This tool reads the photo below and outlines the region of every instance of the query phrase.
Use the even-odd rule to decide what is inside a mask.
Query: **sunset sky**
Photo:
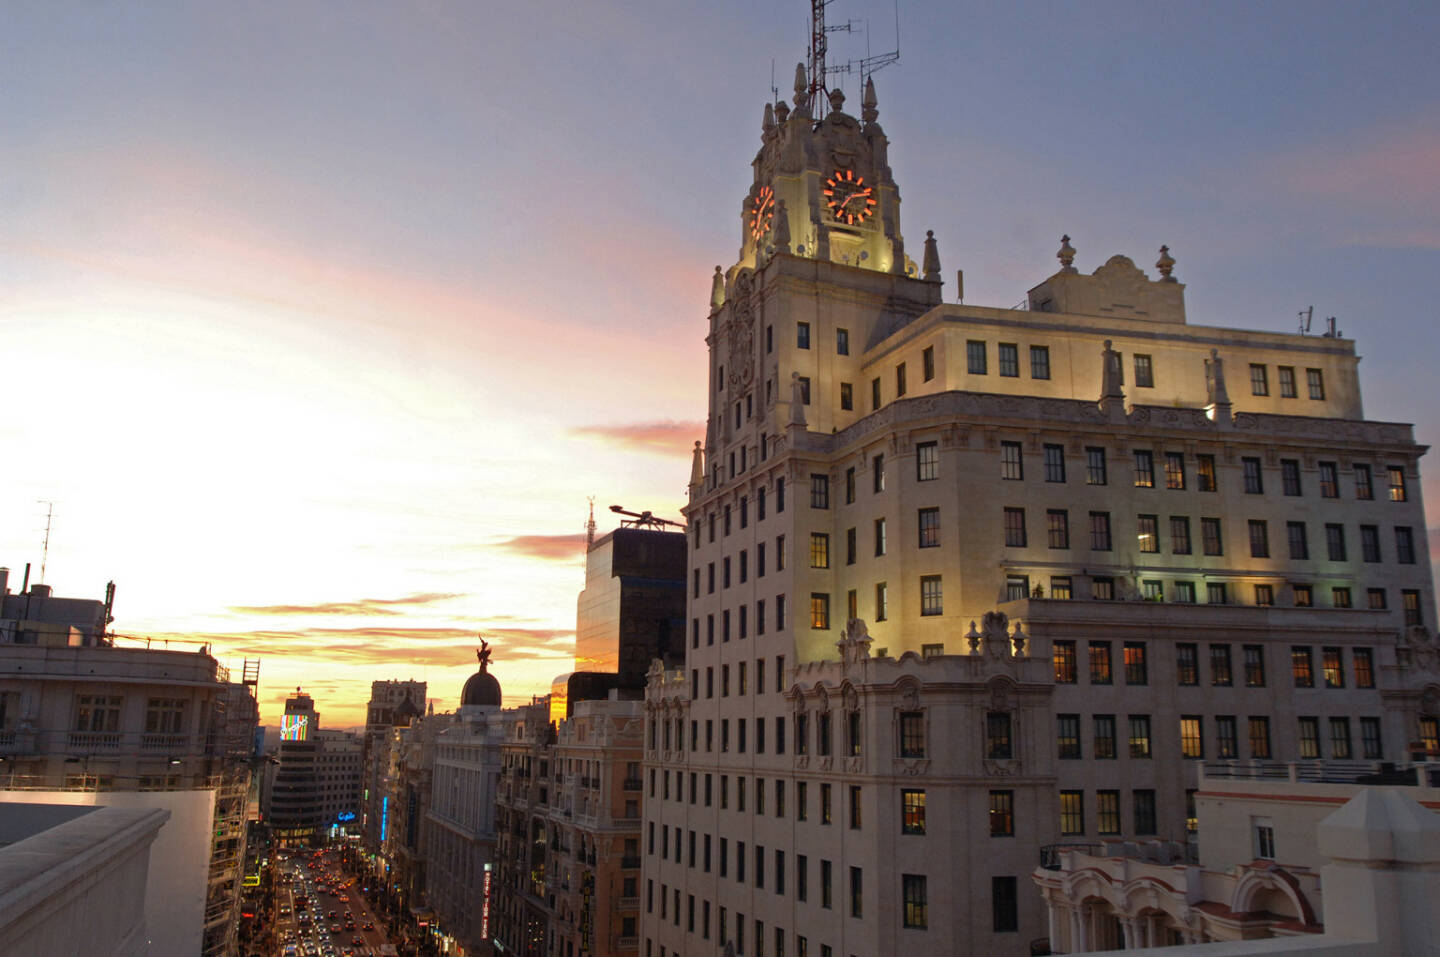
[[[712,268],[734,262],[771,73],[785,98],[808,39],[808,3],[796,0],[481,3],[445,0],[248,3],[19,0],[0,11],[0,347],[8,409],[0,433],[9,467],[0,483],[0,564],[39,571],[47,500],[56,510],[45,579],[63,596],[98,598],[117,581],[117,632],[209,640],[225,664],[261,657],[262,721],[274,724],[284,695],[303,684],[332,728],[360,722],[372,679],[427,679],[438,710],[453,707],[483,631],[510,704],[526,700],[570,667],[588,495],[606,532],[612,502],[677,518],[705,408],[705,324]],[[1009,307],[1054,270],[1059,235],[1069,233],[1084,272],[1123,252],[1151,272],[1158,245],[1169,243],[1193,323],[1291,332],[1306,305],[1357,341],[1368,418],[1416,423],[1419,442],[1440,442],[1436,278],[1440,273],[1440,5],[1431,2],[968,3],[901,2],[898,63],[875,76],[911,248],[933,228],[946,276],[964,267],[967,302]],[[890,0],[834,0],[832,62],[871,53],[896,45]],[[1440,501],[1440,465],[1429,461],[1425,494]],[[858,113],[856,80],[840,82]]]

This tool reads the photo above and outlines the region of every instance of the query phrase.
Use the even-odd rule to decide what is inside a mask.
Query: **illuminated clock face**
[[[761,238],[769,232],[774,212],[774,196],[772,188],[764,185],[760,190],[753,201],[750,214],[749,227],[752,239],[758,243]]]
[[[826,182],[823,192],[830,210],[836,221],[848,225],[857,225],[863,223],[875,209],[877,202],[873,195],[873,187],[865,183],[863,176],[856,175],[853,170],[837,171]]]

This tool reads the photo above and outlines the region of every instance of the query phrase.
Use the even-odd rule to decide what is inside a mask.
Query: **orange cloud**
[[[200,633],[151,636],[157,640],[172,638],[192,642],[212,642],[217,654],[271,659],[314,660],[346,665],[420,665],[444,667],[473,664],[476,633],[468,629],[359,627],[355,628],[310,628],[222,633]],[[494,648],[497,661],[570,660],[573,656],[573,630],[534,628],[484,629],[483,634]]]
[[[502,549],[531,558],[555,561],[567,561],[582,558],[587,535],[580,533],[567,535],[526,535],[518,536],[496,543],[492,547]]]
[[[410,606],[427,605],[464,597],[464,593],[423,593],[392,599],[361,599],[352,601],[319,603],[302,605],[232,606],[229,610],[240,614],[285,616],[292,615],[400,615],[400,611],[395,610],[395,606]]]
[[[621,447],[628,450],[674,456],[691,455],[693,442],[702,437],[705,429],[704,422],[657,421],[657,422],[610,425],[580,426],[570,429],[569,433],[578,437],[594,439]]]

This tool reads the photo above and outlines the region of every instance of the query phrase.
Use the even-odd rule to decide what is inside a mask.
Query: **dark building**
[[[577,601],[576,671],[619,674],[622,686],[644,687],[645,675],[653,658],[661,658],[669,667],[679,667],[684,659],[686,540],[684,532],[622,527],[594,541],[587,550],[586,584]]]

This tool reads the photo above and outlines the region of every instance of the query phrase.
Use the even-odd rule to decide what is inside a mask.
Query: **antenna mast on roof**
[[[595,497],[590,495],[587,499],[589,506],[589,516],[586,526],[586,532],[587,550],[593,546],[597,526],[594,516],[594,509]]]
[[[42,585],[45,581],[46,567],[48,561],[48,549],[52,526],[54,502],[49,500],[36,500],[41,504],[47,505],[47,514],[42,553],[42,562],[39,580]]]
[[[886,53],[871,55],[869,51],[869,22],[865,21],[867,55],[863,59],[849,61],[840,65],[827,65],[828,33],[837,32],[854,33],[859,20],[848,20],[842,25],[827,26],[825,22],[825,7],[833,0],[811,0],[811,39],[808,69],[810,80],[807,92],[812,117],[818,121],[824,117],[829,108],[827,74],[858,74],[862,94],[867,79],[875,72],[899,60],[899,29],[898,0],[895,0],[895,49]]]

